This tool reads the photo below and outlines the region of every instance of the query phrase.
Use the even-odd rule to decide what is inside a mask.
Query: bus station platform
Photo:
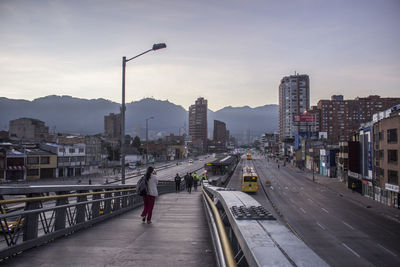
[[[207,221],[202,201],[200,186],[197,191],[190,194],[186,192],[163,194],[157,198],[153,212],[152,224],[142,223],[140,215],[142,211],[141,207],[117,216],[111,220],[107,220],[97,224],[85,230],[82,230],[44,245],[25,251],[21,254],[4,261],[3,264],[11,264],[15,266],[216,266],[215,254]]]

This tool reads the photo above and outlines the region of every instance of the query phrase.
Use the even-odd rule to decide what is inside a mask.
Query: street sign
[[[293,116],[293,121],[296,122],[314,122],[315,120],[315,115],[313,114],[298,114]]]

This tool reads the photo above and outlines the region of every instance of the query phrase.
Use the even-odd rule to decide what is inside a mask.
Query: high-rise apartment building
[[[361,123],[366,123],[372,120],[372,114],[385,110],[400,103],[400,98],[382,98],[376,95],[373,95],[363,98],[358,97],[352,100],[344,100],[342,95],[336,95],[331,97],[331,100],[320,100],[317,105],[319,112],[319,131],[327,132],[328,140],[335,141],[335,142],[351,140],[353,133],[360,127]]]
[[[296,74],[289,76],[283,77],[279,86],[279,135],[280,141],[284,141],[289,139],[293,140],[295,135],[295,131],[301,131],[301,125],[293,121],[294,115],[298,115],[309,109],[310,105],[310,99],[309,76],[305,75]]]
[[[208,107],[207,101],[202,96],[195,101],[195,104],[189,107],[189,135],[191,136],[193,144],[196,144],[204,149],[208,148],[207,147],[207,113]]]
[[[37,119],[27,118],[20,118],[15,120],[11,120],[9,123],[9,135],[12,140],[20,140],[38,142],[45,141],[49,134],[49,127],[45,126],[44,122]]]
[[[218,120],[214,120],[214,121],[213,140],[215,144],[222,148],[225,148],[226,146],[227,141],[229,137],[230,136],[227,136],[226,124],[223,122]]]
[[[115,138],[113,139],[120,138],[121,134],[121,114],[117,114],[111,113],[108,115],[104,116],[104,135],[109,138]]]

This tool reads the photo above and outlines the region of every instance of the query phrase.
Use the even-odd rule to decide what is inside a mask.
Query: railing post
[[[110,214],[111,212],[111,199],[103,201],[105,202],[104,205],[104,214]],[[112,193],[105,193],[105,198],[110,198],[112,197]],[[114,189],[109,189],[112,190]]]
[[[78,204],[76,207],[76,224],[85,222],[86,206],[86,204]],[[77,202],[83,202],[87,201],[87,196],[78,196],[77,198]],[[84,191],[78,191],[78,193],[84,193],[89,192],[86,190],[82,190]]]
[[[99,201],[97,202],[93,202],[92,205],[92,219],[98,217],[100,214],[100,203]],[[92,196],[92,200],[94,200],[101,199],[101,194],[97,194]],[[101,190],[93,190],[93,192],[99,192],[103,190]]]
[[[23,241],[34,239],[38,237],[38,220],[39,214],[37,213],[33,213],[35,214],[29,214],[25,216],[24,228],[23,235]],[[25,209],[25,211],[29,210],[33,210],[41,208],[41,204],[40,200],[35,202],[26,202]],[[28,194],[27,197],[39,197],[42,195],[40,194]]]
[[[123,195],[122,200],[122,208],[124,208],[128,206],[127,201],[128,201],[127,198],[129,197],[125,196],[128,194],[128,191],[124,191],[126,192],[122,192],[122,197]]]
[[[66,208],[55,209],[55,228],[56,232],[58,230],[65,229],[66,223]],[[68,204],[68,198],[61,198],[56,200],[56,206],[58,206]],[[58,192],[55,194],[60,195],[68,194],[70,192]]]
[[[135,194],[134,196],[133,191],[128,191],[128,195],[129,193],[130,195],[128,198],[128,206],[133,206],[135,202]]]
[[[121,198],[117,197],[119,198],[115,198],[114,201],[114,205],[113,210],[119,210],[121,206]],[[115,197],[120,196],[121,196],[121,193],[119,192],[118,192],[114,193],[114,195]]]

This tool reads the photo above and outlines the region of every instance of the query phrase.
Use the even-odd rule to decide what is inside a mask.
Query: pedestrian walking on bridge
[[[180,191],[181,178],[178,173],[177,173],[174,180],[175,180],[175,185],[176,193],[179,193]]]
[[[203,184],[204,181],[207,181],[207,178],[206,173],[203,173],[200,179],[200,184]]]
[[[152,214],[155,202],[155,199],[158,195],[157,185],[158,181],[157,179],[156,172],[152,166],[149,166],[146,172],[145,177],[147,184],[147,194],[143,196],[144,207],[143,208],[142,215],[141,213],[143,224],[146,220],[146,216],[147,218],[147,222],[148,224],[152,223],[151,218],[152,220]]]
[[[193,182],[193,178],[191,174],[190,173],[187,173],[186,177],[185,175],[185,181],[187,189],[188,192],[191,193]]]
[[[194,190],[197,191],[197,189],[199,178],[198,174],[195,172],[193,174],[193,180]]]

